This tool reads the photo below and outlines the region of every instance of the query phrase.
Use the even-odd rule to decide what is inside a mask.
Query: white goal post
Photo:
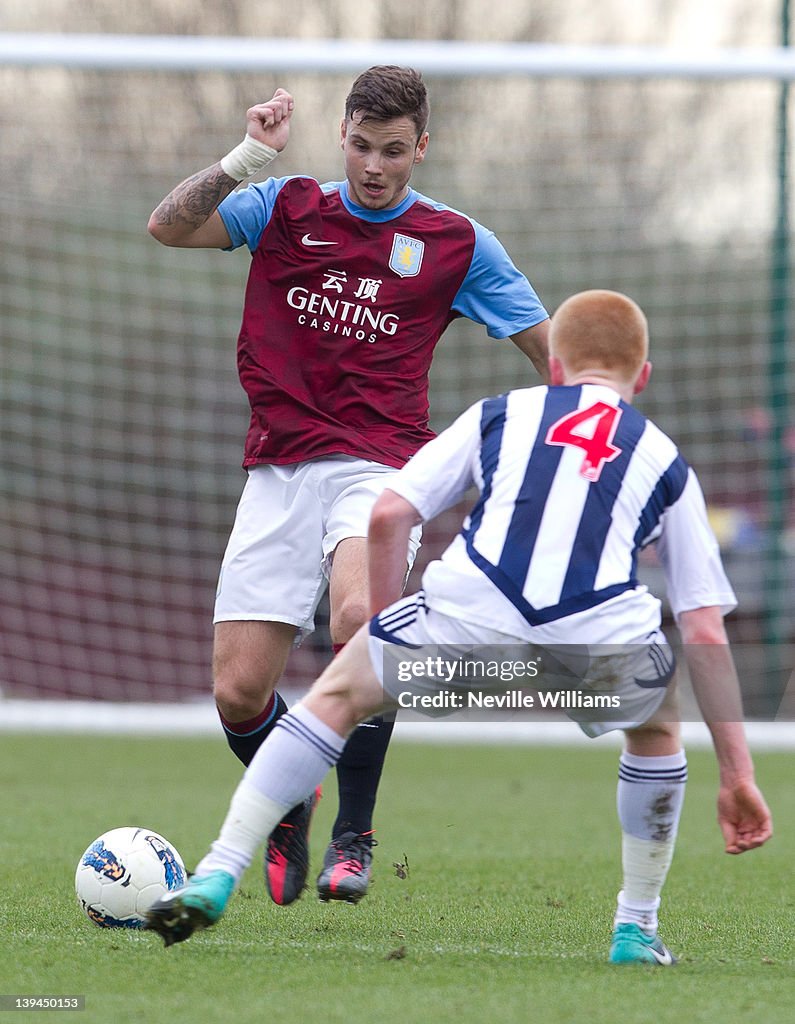
[[[483,75],[492,77],[523,75],[536,77],[737,79],[742,78],[795,80],[795,51],[785,47],[726,48],[716,49],[626,46],[605,47],[523,43],[474,43],[458,41],[368,40],[163,36],[129,36],[96,34],[0,33],[0,66],[60,66],[73,68],[253,72],[356,72],[371,64],[390,63],[420,67],[427,76]]]

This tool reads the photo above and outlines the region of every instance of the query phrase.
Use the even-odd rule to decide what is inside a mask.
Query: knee
[[[345,644],[350,640],[359,628],[369,620],[369,609],[367,600],[359,595],[349,595],[336,603],[336,607],[332,607],[331,611],[330,626],[331,639],[334,644]]]
[[[259,715],[266,705],[285,667],[297,627],[286,623],[247,621],[216,624],[213,652],[213,673],[214,695],[221,713],[228,721],[241,722]]]
[[[678,720],[673,722],[654,722],[626,732],[628,752],[640,756],[669,756],[677,753],[682,749],[681,732]]]
[[[325,670],[302,702],[341,735],[347,735],[354,726],[381,711],[384,706],[383,690],[369,663],[366,636],[359,634]]]
[[[216,658],[213,663],[213,696],[222,715],[230,722],[240,722],[257,716],[263,709],[275,687],[275,682],[269,679],[267,675],[239,663]]]

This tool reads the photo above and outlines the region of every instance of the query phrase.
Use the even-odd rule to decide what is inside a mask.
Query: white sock
[[[673,755],[658,757],[643,757],[624,752],[620,761],[617,806],[622,832],[623,887],[618,897],[618,904],[614,924],[634,922],[650,934],[656,932],[660,895],[671,863],[684,796],[687,768],[684,750]]]
[[[661,901],[659,897],[654,900],[633,900],[628,898],[623,890],[618,893],[616,913],[614,919],[614,926],[623,923],[635,923],[650,936],[656,934],[658,926],[657,912]]]
[[[258,750],[246,771],[244,779],[252,788],[289,810],[304,800],[320,784],[330,768],[337,763],[347,741],[299,703],[278,720],[272,732]]]
[[[346,741],[299,703],[279,719],[273,731],[258,750],[233,796],[228,813],[219,836],[196,869],[197,876],[218,869],[227,871],[238,881],[261,845],[285,814],[311,794],[340,757]]]
[[[232,798],[227,815],[218,838],[214,841],[209,852],[198,864],[195,871],[196,876],[204,875],[215,870],[223,870],[233,875],[237,884],[254,857],[259,846],[279,822],[289,808],[276,803],[250,787],[244,779],[239,785]]]

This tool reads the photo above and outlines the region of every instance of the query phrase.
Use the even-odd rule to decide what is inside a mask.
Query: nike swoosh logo
[[[331,241],[314,239],[307,233],[302,237],[301,242],[304,245],[309,247],[318,246],[327,246],[340,244],[336,241]]]
[[[656,949],[652,946],[647,947],[660,965],[666,965],[664,966],[672,965],[674,962],[672,955],[666,947],[662,952]]]

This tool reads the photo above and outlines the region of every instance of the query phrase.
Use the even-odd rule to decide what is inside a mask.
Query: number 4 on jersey
[[[619,408],[600,401],[585,409],[570,413],[558,420],[549,428],[545,440],[546,444],[578,447],[584,451],[585,456],[579,471],[581,475],[591,482],[597,481],[605,464],[614,460],[623,450],[611,444],[623,411]]]

